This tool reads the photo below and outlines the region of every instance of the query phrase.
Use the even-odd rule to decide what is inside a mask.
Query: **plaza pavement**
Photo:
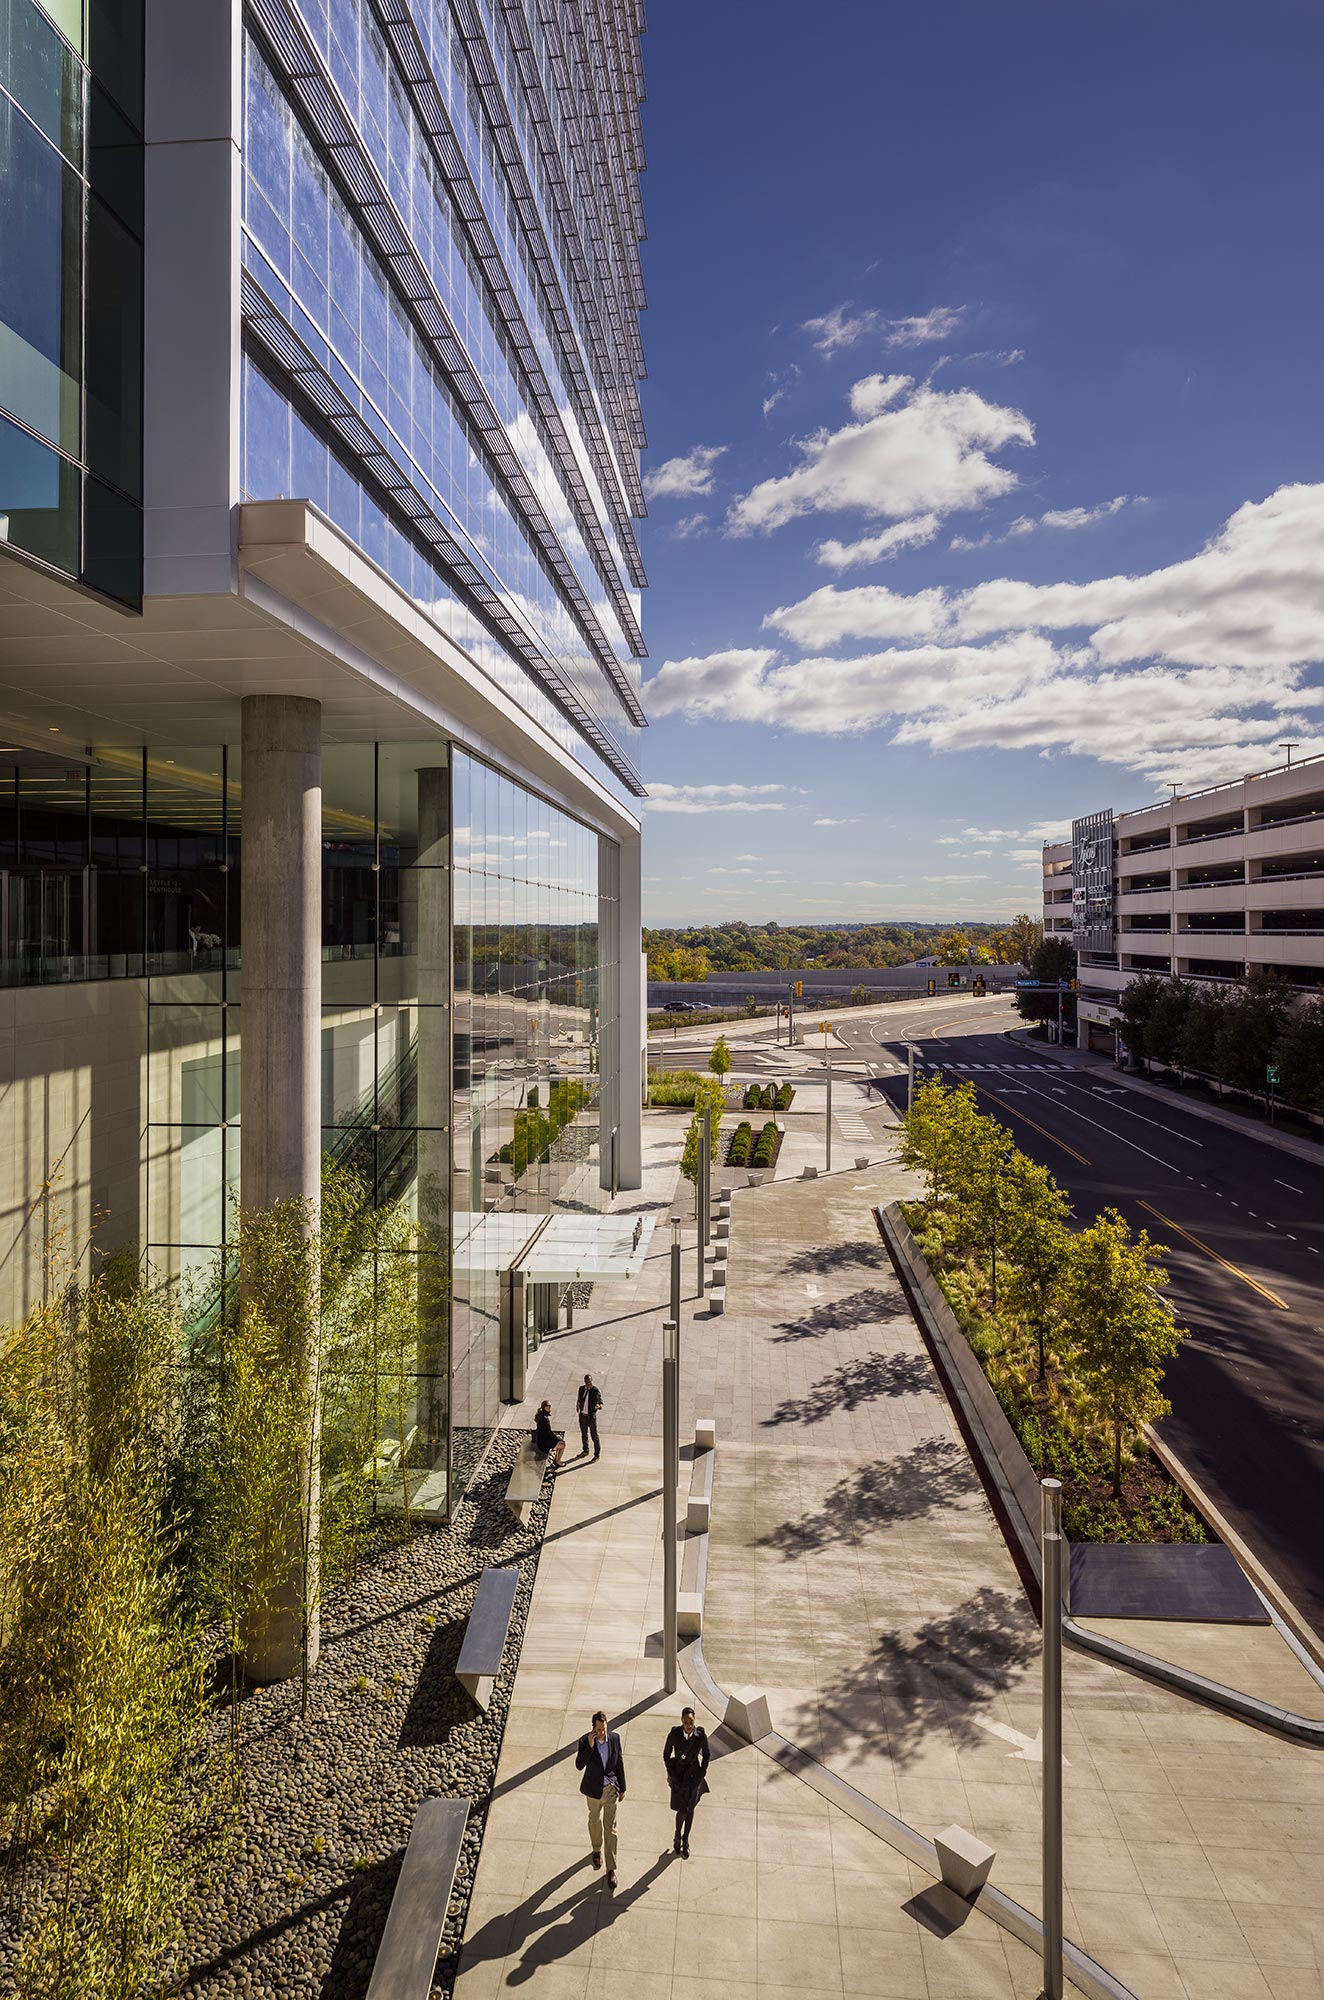
[[[782,1733],[926,1835],[956,1819],[998,1848],[992,1880],[1028,1908],[1039,1909],[1038,1631],[874,1228],[871,1209],[906,1186],[887,1158],[864,1171],[737,1192],[726,1315],[694,1313],[692,1240],[687,1248],[681,1437],[699,1413],[714,1415],[719,1433],[703,1653],[722,1687],[759,1686]],[[943,1938],[925,1923],[927,1877],[808,1786],[722,1733],[689,1864],[672,1859],[660,1750],[680,1703],[661,1697],[660,1350],[669,1232],[660,1226],[641,1281],[598,1289],[573,1329],[545,1343],[518,1425],[545,1394],[576,1449],[573,1389],[588,1368],[604,1388],[603,1461],[559,1473],[461,1960],[461,2000],[485,2000],[536,1977],[539,2000],[603,1999],[624,1974],[638,2000],[749,2000],[764,1992],[961,2000],[1039,1992],[1038,1960],[980,1913]],[[1066,1929],[1143,2000],[1315,2000],[1324,1989],[1324,1759],[1070,1652],[1066,1655]],[[1324,1695],[1269,1628],[1112,1625],[1132,1641],[1306,1713],[1324,1714]],[[572,1747],[600,1704],[623,1729],[631,1790],[621,1809],[622,1873],[615,1897],[590,1870]],[[649,1167],[642,1207],[661,1201],[685,1121],[659,1113],[648,1120]],[[857,1102],[882,1155],[883,1119]]]

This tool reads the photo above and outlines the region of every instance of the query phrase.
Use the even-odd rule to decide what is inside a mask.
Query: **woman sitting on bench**
[[[564,1454],[565,1432],[553,1430],[551,1423],[551,1402],[544,1399],[536,1414],[533,1438],[535,1452],[540,1456],[550,1455],[554,1466],[560,1464]]]

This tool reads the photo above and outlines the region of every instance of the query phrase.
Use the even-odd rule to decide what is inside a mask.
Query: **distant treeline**
[[[796,970],[812,966],[847,969],[896,967],[930,955],[950,964],[967,963],[972,947],[982,961],[1007,964],[1027,963],[1043,932],[1040,923],[1024,914],[1010,924],[968,923],[955,930],[951,925],[898,924],[780,925],[775,922],[755,925],[739,921],[681,928],[648,928],[643,934],[651,979],[697,981],[714,974],[762,970]]]

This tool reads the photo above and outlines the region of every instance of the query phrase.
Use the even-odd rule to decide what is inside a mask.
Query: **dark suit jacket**
[[[596,1414],[602,1406],[603,1398],[597,1384],[585,1385],[581,1383],[577,1397],[577,1413],[579,1417],[586,1418]]]
[[[607,1763],[605,1770],[596,1740],[591,1732],[580,1739],[577,1749],[576,1768],[584,1773],[579,1789],[585,1797],[601,1798],[608,1775],[614,1780],[618,1794],[623,1797],[626,1789],[625,1770],[620,1737],[616,1732],[609,1730],[606,1737]]]
[[[669,1733],[664,1749],[664,1764],[670,1781],[671,1793],[671,1810],[679,1812],[691,1807],[708,1788],[705,1775],[710,1761],[709,1745],[704,1729],[698,1724],[687,1739],[682,1726],[676,1725]]]

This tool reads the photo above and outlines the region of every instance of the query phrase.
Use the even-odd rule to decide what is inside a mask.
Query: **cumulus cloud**
[[[845,543],[835,539],[825,540],[815,552],[820,565],[839,572],[849,568],[892,559],[904,548],[924,545],[933,540],[940,529],[940,516],[930,511],[899,522],[875,535]]]
[[[787,660],[773,648],[750,648],[666,663],[649,686],[653,711],[771,723],[808,733],[830,734],[891,725],[893,741],[947,750],[999,747],[1098,756],[1153,777],[1200,783],[1263,764],[1286,729],[1302,737],[1302,756],[1324,748],[1324,689],[1309,671],[1324,662],[1324,484],[1288,486],[1239,508],[1203,548],[1189,558],[1140,575],[1118,575],[1087,583],[1032,584],[1004,578],[957,592],[933,589],[906,595],[879,586],[823,587],[764,621],[805,656]],[[848,659],[823,653],[848,641],[892,642]],[[1060,822],[1002,833],[1009,839],[1056,838]],[[973,827],[961,839],[992,839]]]
[[[857,383],[851,393],[852,421],[836,431],[821,430],[798,444],[801,462],[788,473],[762,481],[735,501],[727,516],[728,531],[737,534],[771,530],[805,514],[851,510],[895,520],[979,507],[1015,488],[1017,475],[988,455],[1013,443],[1033,444],[1034,428],[1021,411],[990,403],[971,390],[941,391],[903,376],[872,376]]]
[[[747,813],[784,810],[784,801],[767,796],[784,792],[789,788],[775,783],[753,785],[731,784],[689,785],[654,782],[649,785],[646,804],[651,811],[690,814],[726,811]]]
[[[885,346],[892,348],[918,347],[947,339],[960,327],[966,315],[967,307],[934,307],[928,313],[890,319],[878,310],[866,308],[855,312],[844,303],[824,315],[806,321],[801,329],[810,334],[817,349],[827,355],[855,345],[867,337],[879,336]]]
[[[687,454],[669,459],[644,475],[643,490],[650,499],[700,496],[713,492],[714,467],[729,447],[720,446],[696,446]]]
[[[1000,533],[991,531],[975,539],[956,537],[949,543],[952,550],[962,551],[978,549],[1028,535],[1043,529],[1065,531],[1078,530],[1114,515],[1129,504],[1141,505],[1143,498],[1121,495],[1093,507],[1076,506],[1072,508],[1046,511],[1038,516],[1026,515],[1017,517]]]
[[[679,518],[673,526],[672,534],[675,539],[690,539],[702,534],[706,529],[708,522],[708,515],[700,511]]]

